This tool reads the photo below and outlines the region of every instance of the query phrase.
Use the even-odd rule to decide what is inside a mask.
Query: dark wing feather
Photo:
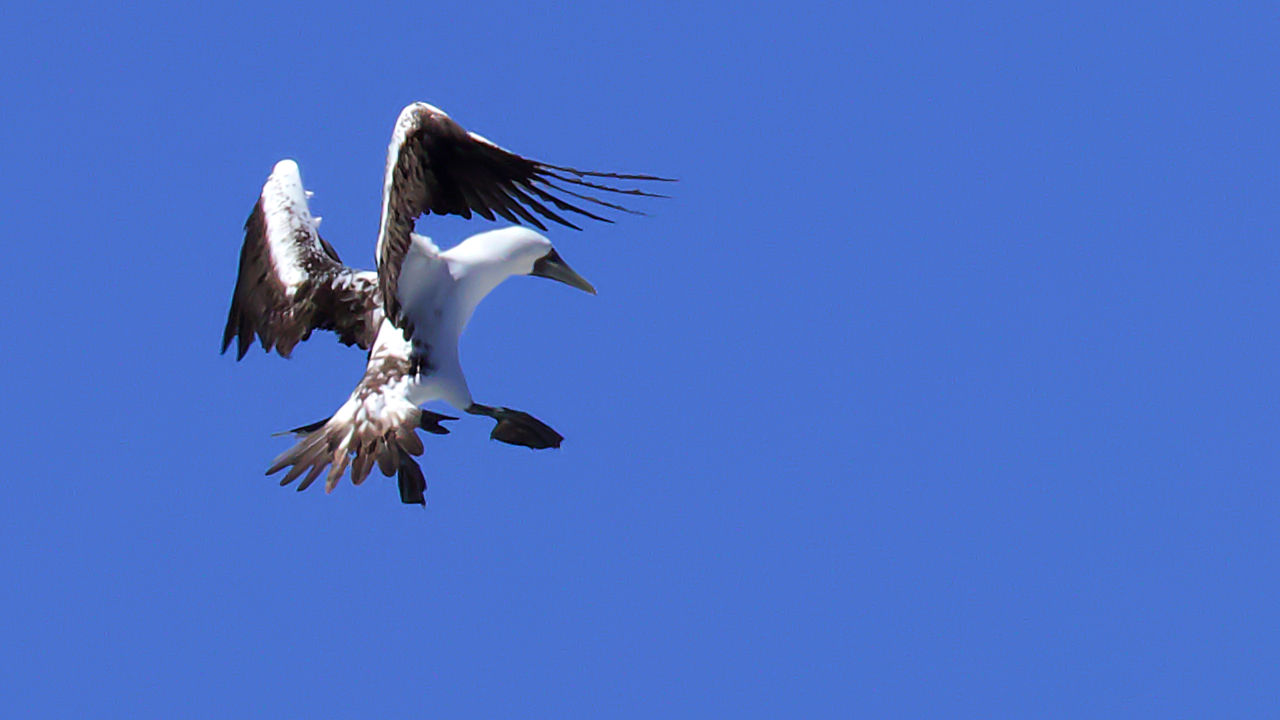
[[[593,172],[546,164],[516,155],[463,128],[438,109],[422,102],[407,106],[399,115],[389,149],[384,186],[384,201],[377,249],[379,286],[386,315],[399,327],[403,327],[397,295],[398,274],[408,248],[416,219],[423,214],[456,215],[470,219],[472,211],[488,219],[498,216],[521,225],[521,220],[545,232],[546,228],[538,216],[572,228],[580,228],[547,206],[600,221],[611,222],[553,194],[555,192],[617,210],[629,211],[618,205],[554,185],[552,181],[598,191],[648,197],[663,197],[637,188],[616,188],[587,178],[646,181],[670,181],[656,176]]]
[[[246,223],[238,276],[221,348],[224,354],[234,339],[237,343],[237,359],[244,358],[256,335],[265,351],[274,349],[283,357],[289,357],[294,346],[317,329],[334,331],[343,343],[369,349],[382,318],[375,273],[358,271],[344,265],[331,245],[320,237],[306,201],[296,163],[287,160],[278,163]]]

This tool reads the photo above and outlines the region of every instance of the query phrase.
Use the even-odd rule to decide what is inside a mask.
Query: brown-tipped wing
[[[397,328],[385,323],[370,356],[365,375],[346,403],[328,420],[293,430],[300,438],[293,448],[279,456],[267,472],[268,476],[290,467],[280,484],[286,485],[301,477],[299,491],[307,489],[327,468],[326,491],[332,491],[349,466],[352,483],[359,486],[369,475],[376,463],[385,476],[399,473],[402,501],[421,503],[426,481],[412,457],[421,455],[424,449],[416,430],[422,429],[435,434],[448,434],[439,421],[454,418],[423,410],[408,398],[419,360],[412,345]]]
[[[438,109],[421,102],[406,107],[399,116],[388,151],[381,224],[377,248],[379,285],[386,314],[399,326],[400,314],[396,292],[400,267],[409,246],[416,219],[423,214],[457,215],[469,219],[473,212],[491,221],[498,216],[517,224],[527,223],[545,231],[540,217],[576,229],[579,228],[559,213],[571,213],[606,222],[613,222],[572,203],[576,200],[629,213],[627,208],[562,186],[628,195],[662,197],[639,189],[612,187],[589,179],[668,181],[654,176],[581,171],[542,163],[516,155],[463,128]]]
[[[342,343],[369,349],[382,318],[376,272],[355,270],[343,264],[334,250],[317,232],[318,220],[311,216],[297,165],[289,159],[277,164],[245,225],[245,239],[241,251],[239,272],[222,344],[224,354],[234,339],[237,343],[237,360],[245,356],[256,335],[265,351],[275,350],[287,358],[295,345],[317,329],[334,331]]]

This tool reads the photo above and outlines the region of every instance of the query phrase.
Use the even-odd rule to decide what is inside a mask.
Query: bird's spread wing
[[[560,213],[571,213],[606,222],[612,222],[573,203],[580,202],[632,213],[624,207],[580,192],[592,190],[639,196],[662,197],[639,189],[613,187],[591,179],[665,181],[659,177],[585,171],[543,163],[518,156],[463,128],[438,109],[422,102],[407,106],[399,115],[388,151],[381,222],[377,246],[379,286],[386,315],[399,325],[402,320],[396,294],[399,269],[409,246],[416,219],[423,214],[458,215],[469,219],[473,212],[491,221],[498,215],[511,222],[546,229],[539,217],[578,229]]]
[[[421,502],[426,483],[413,457],[423,453],[423,444],[415,431],[421,429],[436,434],[447,434],[448,430],[439,424],[441,420],[456,419],[421,409],[408,397],[421,362],[412,344],[398,328],[384,321],[368,362],[366,373],[346,403],[328,420],[293,430],[301,438],[294,447],[277,458],[268,471],[268,476],[290,467],[280,484],[286,485],[302,476],[298,491],[305,490],[329,466],[325,491],[332,491],[350,465],[352,482],[359,486],[369,475],[375,462],[386,477],[399,472],[402,498],[405,502]]]
[[[237,342],[237,359],[243,358],[257,335],[265,351],[273,349],[286,358],[298,342],[306,340],[314,329],[333,330],[343,344],[369,349],[382,318],[376,272],[354,270],[341,262],[335,250],[317,233],[318,220],[311,215],[296,162],[285,160],[276,165],[246,223],[237,281],[221,348],[224,354],[234,338]]]

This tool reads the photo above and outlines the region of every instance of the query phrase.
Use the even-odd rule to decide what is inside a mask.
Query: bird
[[[235,343],[237,361],[244,358],[256,337],[264,351],[286,357],[316,330],[332,331],[341,343],[368,351],[366,372],[347,400],[330,418],[289,430],[297,443],[274,460],[266,474],[286,471],[281,486],[302,478],[296,489],[305,490],[328,469],[324,488],[331,493],[349,467],[352,484],[361,485],[376,464],[385,476],[397,475],[403,503],[425,505],[426,478],[414,458],[425,452],[417,430],[442,435],[450,432],[441,422],[460,419],[421,408],[424,403],[441,400],[462,412],[494,420],[491,439],[534,449],[560,448],[563,436],[525,411],[475,402],[460,363],[457,344],[479,302],[506,279],[520,275],[548,278],[594,295],[596,288],[568,265],[548,238],[528,226],[547,232],[545,221],[580,230],[567,216],[571,214],[603,222],[613,221],[581,206],[586,203],[626,213],[641,213],[589,194],[590,190],[641,197],[667,197],[646,189],[617,187],[605,181],[673,182],[659,176],[585,171],[524,158],[464,129],[440,109],[420,101],[402,109],[388,147],[374,271],[348,267],[319,232],[320,218],[311,215],[297,162],[287,159],[276,163],[246,223],[236,285],[222,343],[223,354]],[[470,217],[474,214],[494,222],[498,216],[516,225],[476,234],[442,252],[429,237],[415,233],[418,218],[431,214]]]

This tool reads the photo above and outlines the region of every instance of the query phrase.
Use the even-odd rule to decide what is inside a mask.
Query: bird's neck
[[[504,281],[512,275],[509,269],[496,263],[474,262],[452,259],[446,256],[451,274],[456,282],[458,309],[461,319],[460,332],[464,329],[475,309],[485,297]]]

